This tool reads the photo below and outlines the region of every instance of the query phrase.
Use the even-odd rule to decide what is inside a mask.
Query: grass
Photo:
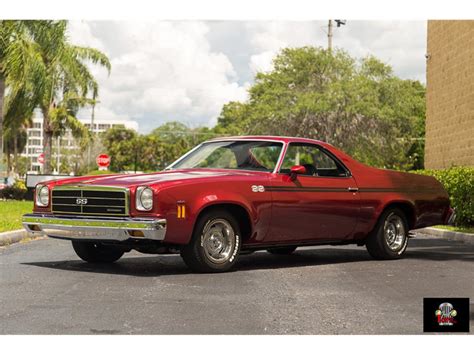
[[[459,232],[463,233],[474,234],[474,227],[460,227],[444,225],[437,225],[439,226],[435,226],[435,228],[442,229],[455,232]]]
[[[32,212],[33,205],[33,201],[20,201],[8,200],[4,201],[0,200],[0,232],[2,232],[20,229],[22,228],[21,219],[23,214]]]

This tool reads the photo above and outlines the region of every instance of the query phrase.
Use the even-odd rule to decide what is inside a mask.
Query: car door
[[[272,214],[271,225],[267,240],[274,242],[341,240],[347,239],[351,237],[356,225],[360,208],[360,204],[356,182],[342,163],[329,152],[319,145],[304,143],[290,143],[288,147],[279,173],[271,175],[271,185],[266,189],[272,191]],[[291,167],[297,165],[305,166],[306,174],[298,174],[294,180],[290,178],[289,174]]]

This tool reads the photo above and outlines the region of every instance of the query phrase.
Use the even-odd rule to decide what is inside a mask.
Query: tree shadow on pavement
[[[288,268],[361,262],[372,262],[376,263],[385,262],[372,259],[363,247],[324,247],[310,248],[306,247],[299,249],[291,255],[273,255],[263,251],[241,256],[231,272],[250,270]],[[144,256],[125,257],[113,264],[92,264],[77,260],[48,261],[23,263],[22,264],[67,271],[139,276],[144,277],[153,277],[167,275],[176,275],[193,273],[186,266],[179,255]],[[474,261],[474,246],[457,242],[432,239],[411,239],[404,259],[413,259],[437,261],[447,261],[451,260],[466,261]]]

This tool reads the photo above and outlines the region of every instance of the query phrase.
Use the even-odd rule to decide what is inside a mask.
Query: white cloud
[[[152,124],[156,125],[165,121],[180,118],[194,124],[214,124],[223,104],[231,100],[245,100],[247,96],[246,89],[236,83],[237,76],[231,63],[224,54],[211,51],[207,37],[208,27],[205,23],[188,21],[180,22],[159,21],[155,22],[86,23],[75,24],[70,28],[72,41],[88,45],[103,43],[103,50],[111,54],[112,71],[109,78],[104,71],[93,69],[100,82],[100,106],[106,108],[103,112],[112,116],[119,114],[140,120],[141,117],[154,117]],[[96,37],[102,34],[107,40],[102,41]],[[103,31],[105,25],[107,29]]]
[[[255,74],[258,72],[268,72],[272,70],[273,68],[273,60],[276,55],[277,55],[277,51],[266,51],[261,53],[252,55],[250,58],[250,68],[253,74]]]

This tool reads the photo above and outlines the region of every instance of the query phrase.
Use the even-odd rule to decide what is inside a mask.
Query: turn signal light
[[[136,230],[129,230],[128,232],[132,237],[143,238],[144,238],[144,233],[142,231]]]

